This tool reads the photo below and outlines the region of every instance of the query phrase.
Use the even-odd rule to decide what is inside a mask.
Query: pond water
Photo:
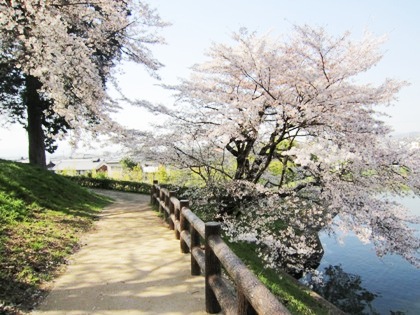
[[[326,283],[319,293],[331,299],[333,303],[352,314],[397,314],[416,315],[420,314],[420,270],[411,265],[399,256],[389,255],[381,258],[377,257],[372,245],[362,243],[353,235],[346,236],[343,244],[339,244],[334,237],[329,237],[325,234],[320,235],[325,253],[317,270],[327,272],[329,276],[325,277]],[[404,204],[414,213],[420,216],[420,198],[405,198],[399,200]],[[420,235],[420,225],[416,227]]]

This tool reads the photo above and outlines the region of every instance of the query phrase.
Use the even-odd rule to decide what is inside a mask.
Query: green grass
[[[258,257],[256,244],[241,242],[233,243],[224,238],[224,240],[232,250],[247,266],[259,279],[279,300],[292,314],[299,315],[323,315],[344,314],[333,305],[286,273],[276,271],[265,267],[261,259]],[[206,212],[193,211],[204,222],[213,220]],[[152,209],[156,211],[159,218],[164,216],[158,210],[158,205],[151,205]]]
[[[228,243],[230,247],[235,253],[254,273],[266,286],[271,292],[277,296],[280,300],[292,314],[309,315],[336,314],[337,310],[329,303],[321,298],[308,288],[299,283],[296,279],[285,273],[278,272],[271,269],[265,268],[261,260],[256,253],[257,250],[256,245],[243,242],[238,243]]]
[[[82,233],[89,230],[98,213],[110,201],[103,197],[95,195],[69,180],[53,173],[30,165],[0,160],[0,314],[13,314],[28,310],[44,293],[43,286],[45,282],[51,280],[69,255],[78,249],[78,240]]]

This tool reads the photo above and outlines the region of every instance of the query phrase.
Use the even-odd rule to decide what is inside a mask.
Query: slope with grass
[[[52,278],[62,264],[66,262],[66,257],[78,248],[78,240],[82,233],[90,228],[98,212],[110,201],[94,194],[63,177],[42,169],[30,165],[0,160],[0,314],[18,314],[20,310],[28,310],[43,294],[43,284]]]
[[[244,242],[232,243],[225,240],[229,246],[254,273],[267,288],[287,307],[291,314],[300,315],[344,315],[345,313],[340,310],[335,306],[304,285],[299,282],[291,276],[284,272],[278,271],[265,267],[257,253],[256,245]]]

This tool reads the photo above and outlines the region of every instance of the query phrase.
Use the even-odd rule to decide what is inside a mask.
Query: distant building
[[[158,165],[154,164],[143,164],[142,166],[142,170],[144,174],[152,174],[157,172],[158,170]]]
[[[106,164],[108,167],[108,177],[113,178],[119,178],[123,175],[124,169],[123,171],[123,167],[119,160],[108,160],[107,159]]]
[[[120,160],[114,158],[108,159],[93,157],[95,158],[72,158],[52,161],[49,165],[48,169],[57,173],[69,175],[82,175],[86,176],[100,173],[104,173],[109,178],[128,180],[134,180],[129,176],[135,176],[135,174],[131,174],[129,170],[125,170]],[[141,169],[142,176],[138,178],[136,176],[135,180],[139,180],[148,181],[154,178],[160,166],[154,162],[148,161],[146,162],[137,164]]]
[[[105,162],[98,158],[93,159],[64,159],[57,162],[51,169],[53,171],[57,173],[73,172],[77,175],[85,175],[92,171],[108,173],[109,166]]]

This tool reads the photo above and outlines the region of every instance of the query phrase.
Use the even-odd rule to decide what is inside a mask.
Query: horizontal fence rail
[[[258,314],[270,315],[279,314],[291,314],[278,300],[259,280],[233,252],[223,240],[220,235],[221,229],[219,222],[209,222],[205,223],[190,210],[188,200],[178,200],[174,192],[159,186],[156,180],[151,188],[151,204],[156,205],[171,229],[175,232],[175,237],[180,240],[180,248],[182,253],[190,253],[191,261],[191,275],[205,275],[205,298],[206,312],[212,314],[222,312],[228,315],[233,314],[247,315]],[[222,266],[229,275],[233,284],[233,291],[232,284],[222,275]]]

